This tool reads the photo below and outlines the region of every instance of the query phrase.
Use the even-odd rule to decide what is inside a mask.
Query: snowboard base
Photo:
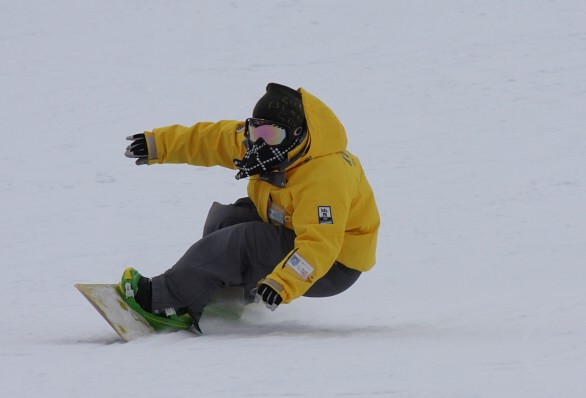
[[[128,306],[124,301],[118,291],[118,285],[114,284],[76,284],[75,286],[81,293],[124,341],[129,341],[156,333],[155,329],[138,313]],[[240,288],[227,288],[219,290],[210,303],[204,310],[204,316],[220,317],[234,319],[240,319],[244,310],[244,301],[243,290]]]

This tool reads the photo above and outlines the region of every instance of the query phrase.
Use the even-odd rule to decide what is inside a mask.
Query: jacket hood
[[[306,157],[317,157],[340,152],[346,150],[348,142],[346,132],[344,127],[336,115],[326,104],[303,88],[298,88],[301,95],[310,138],[310,147]]]

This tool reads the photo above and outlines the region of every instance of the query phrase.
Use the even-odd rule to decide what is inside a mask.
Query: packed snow
[[[0,3],[0,210],[0,251],[2,259],[0,337],[0,396],[5,397],[340,397],[585,397],[586,387],[586,2],[579,0],[415,0],[143,1],[5,0]],[[302,298],[271,313],[259,305],[249,307],[241,321],[203,319],[203,338],[184,332],[164,334],[124,343],[74,287],[74,283],[115,283],[127,265],[151,276],[168,269],[200,235],[207,210],[213,201],[230,203],[246,194],[246,182],[234,180],[235,171],[182,165],[136,166],[123,155],[127,135],[166,125],[246,118],[270,81],[306,88],[331,106],[347,128],[351,151],[360,156],[377,197],[382,220],[376,267],[342,295],[326,299]]]

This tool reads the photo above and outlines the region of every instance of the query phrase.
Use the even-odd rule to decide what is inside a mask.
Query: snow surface
[[[586,2],[579,0],[413,0],[145,1],[3,0],[0,4],[0,193],[1,229],[0,396],[5,397],[292,397],[586,397],[586,30]],[[159,335],[124,344],[75,289],[73,283],[115,283],[124,267],[134,265],[147,275],[156,275],[172,265],[201,234],[203,218],[213,200],[229,203],[246,193],[246,182],[234,180],[234,171],[181,165],[138,167],[123,156],[126,135],[170,124],[247,117],[269,81],[304,87],[326,101],[346,124],[351,150],[361,157],[377,196],[382,218],[377,266],[345,294],[329,299],[301,299],[272,313],[257,305],[239,322],[203,320],[204,338],[182,333]]]

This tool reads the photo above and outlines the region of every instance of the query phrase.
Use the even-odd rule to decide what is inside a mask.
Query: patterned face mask
[[[268,145],[262,137],[253,143],[248,142],[248,149],[242,160],[235,159],[234,162],[239,171],[235,177],[237,180],[259,174],[271,171],[284,162],[288,160],[288,153],[298,145],[301,141],[303,134],[300,134],[286,149]]]

